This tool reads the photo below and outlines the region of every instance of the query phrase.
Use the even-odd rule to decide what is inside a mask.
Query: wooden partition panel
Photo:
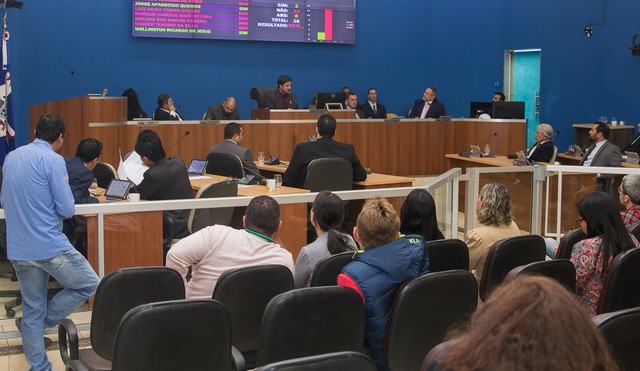
[[[91,97],[85,96],[34,105],[30,107],[30,137],[33,141],[35,128],[40,117],[46,113],[58,114],[64,119],[66,132],[64,144],[59,152],[63,156],[70,156],[74,155],[78,144],[81,140],[90,136],[89,122],[121,122],[127,120],[127,99],[124,97]],[[118,138],[106,138],[97,138],[104,142],[106,141],[119,144]]]
[[[382,120],[339,120],[335,140],[353,144],[363,166],[371,168],[373,172],[395,175],[414,175],[439,174],[449,169],[445,154],[469,151],[469,144],[490,144],[493,153],[508,154],[525,148],[526,125],[524,120],[457,120],[449,122],[439,122],[432,120],[409,119],[396,122],[386,122]],[[122,150],[123,155],[133,149],[138,132],[145,129],[157,131],[169,156],[180,155],[187,163],[193,158],[205,158],[210,147],[223,140],[224,124],[202,125],[197,121],[188,121],[180,123],[166,122],[156,126],[140,126],[117,123],[107,126],[90,127],[87,134],[103,141],[104,146],[102,161],[118,165],[118,149]],[[316,133],[313,119],[290,123],[255,121],[239,121],[243,126],[244,146],[250,149],[255,160],[259,151],[266,151],[282,160],[290,160],[296,144]],[[187,130],[191,133],[173,147],[168,149],[181,138]]]

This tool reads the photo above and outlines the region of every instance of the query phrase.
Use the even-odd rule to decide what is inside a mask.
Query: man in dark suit
[[[93,138],[85,138],[78,144],[75,156],[70,156],[64,158],[68,174],[69,183],[74,199],[75,204],[102,203],[106,202],[106,196],[97,196],[89,194],[89,188],[93,182],[94,176],[92,171],[98,162],[103,147],[101,142]],[[87,257],[87,234],[86,217],[82,215],[77,215],[70,218],[63,220],[63,232],[74,246],[83,256]]]
[[[607,140],[609,136],[610,130],[606,123],[595,121],[589,133],[590,139],[595,142],[587,151],[581,161],[580,166],[616,167],[619,167],[621,163],[621,155],[619,147],[611,143]],[[612,181],[616,174],[598,174],[597,181],[597,190],[600,191],[612,193]]]
[[[153,120],[162,121],[167,121],[172,120],[183,121],[183,119],[180,115],[176,110],[174,103],[170,95],[166,93],[164,93],[158,96],[158,107],[155,112],[153,116]]]
[[[366,117],[361,118],[387,118],[386,110],[384,105],[377,103],[377,92],[375,88],[370,88],[367,95],[368,97],[368,101],[360,105],[360,108],[364,113]]]
[[[266,97],[266,108],[275,109],[299,109],[297,98],[294,93],[291,92],[292,88],[292,78],[287,75],[280,75],[277,82],[278,88]]]
[[[137,185],[137,189],[142,199],[153,200],[192,199],[192,191],[186,166],[183,160],[179,157],[167,158],[160,139],[155,131],[145,130],[139,133],[135,146],[135,150],[140,156],[143,164],[150,168],[145,171],[143,181]],[[168,210],[163,212],[163,237],[168,238],[171,233],[171,218],[173,221],[173,238],[181,238],[188,235],[187,224],[190,210]]]
[[[234,97],[228,97],[222,104],[208,107],[208,110],[204,117],[204,120],[240,120],[239,112],[236,108],[236,101]]]
[[[78,144],[75,156],[64,157],[69,178],[69,184],[76,204],[99,203],[106,202],[106,198],[102,196],[89,195],[89,190],[94,178],[92,171],[98,162],[102,151],[102,143],[96,139],[92,138],[85,138]]]
[[[311,161],[321,158],[341,157],[351,162],[353,169],[353,181],[360,181],[366,180],[367,174],[355,152],[354,146],[350,144],[334,141],[333,138],[336,132],[336,120],[329,114],[324,114],[319,117],[316,127],[316,135],[318,139],[312,142],[306,142],[298,144],[295,149],[288,167],[284,174],[283,181],[283,186],[289,186],[298,188],[302,188],[306,179],[307,166]]]
[[[635,138],[624,148],[623,152],[630,151],[630,152],[634,152],[640,154],[640,122],[637,126],[638,128],[638,132]]]
[[[242,144],[243,138],[243,129],[241,125],[235,122],[233,122],[226,125],[224,131],[224,141],[211,147],[207,154],[216,153],[228,153],[236,155],[241,161],[246,174],[256,176],[261,178],[259,171],[253,160],[250,150],[240,145]]]
[[[359,106],[358,103],[358,98],[356,93],[350,92],[346,95],[345,105],[345,109],[351,109],[355,110],[355,118],[357,119],[366,118],[366,115]]]
[[[438,92],[436,88],[430,87],[425,90],[423,94],[423,98],[415,101],[413,106],[409,113],[409,118],[438,118],[446,115],[445,106],[437,99]]]

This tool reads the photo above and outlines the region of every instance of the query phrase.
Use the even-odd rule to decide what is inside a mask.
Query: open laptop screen
[[[207,160],[197,159],[192,159],[189,165],[188,169],[188,173],[191,175],[203,175],[205,172],[206,167],[207,163]]]
[[[112,179],[104,195],[108,200],[122,200],[126,198],[129,192],[131,186],[131,182],[128,180]]]

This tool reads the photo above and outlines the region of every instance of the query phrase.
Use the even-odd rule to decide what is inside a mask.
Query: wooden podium
[[[81,140],[90,136],[88,123],[93,122],[121,122],[127,120],[127,97],[121,97],[85,96],[33,105],[30,108],[30,139],[33,140],[35,128],[40,117],[46,113],[57,114],[64,119],[66,128],[65,138],[65,142],[59,153],[63,156],[70,156],[74,155],[78,144]],[[105,138],[99,138],[106,146]]]

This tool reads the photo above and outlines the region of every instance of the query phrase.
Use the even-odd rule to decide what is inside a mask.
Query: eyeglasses
[[[623,186],[619,186],[618,188],[618,192],[621,193],[625,194],[624,193],[624,191],[622,187]]]
[[[225,111],[229,113],[233,111],[233,108],[230,108],[225,105],[223,105]]]
[[[579,226],[581,226],[581,222],[584,221],[584,218],[580,218],[576,219],[576,224]]]

